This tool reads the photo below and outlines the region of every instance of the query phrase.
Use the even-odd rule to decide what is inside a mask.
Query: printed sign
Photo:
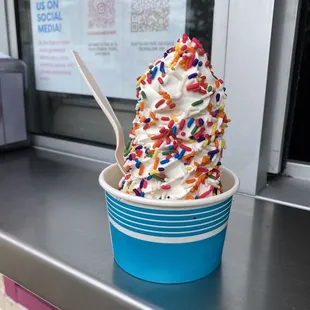
[[[91,94],[81,77],[71,55],[71,50],[76,50],[94,75],[105,94],[110,97],[135,99],[135,86],[136,78],[146,70],[147,64],[162,56],[165,50],[174,45],[175,40],[185,32],[186,0],[72,0],[49,0],[43,1],[31,0],[32,28],[35,65],[36,86],[37,90],[81,94]]]

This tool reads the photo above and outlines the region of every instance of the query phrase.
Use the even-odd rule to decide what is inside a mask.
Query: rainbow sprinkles
[[[155,199],[199,199],[219,194],[223,191],[220,179],[220,169],[225,143],[223,136],[229,120],[225,112],[225,103],[226,95],[223,80],[218,78],[214,75],[210,61],[199,40],[195,38],[190,39],[185,33],[176,43],[175,47],[168,49],[162,58],[149,65],[147,71],[137,78],[136,87],[136,114],[124,155],[125,159],[124,166],[127,172],[120,182],[119,189],[129,194]]]

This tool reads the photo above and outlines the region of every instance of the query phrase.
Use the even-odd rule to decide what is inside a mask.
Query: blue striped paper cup
[[[106,190],[106,198],[110,228],[110,232],[115,261],[124,270],[134,276],[148,281],[160,283],[183,283],[199,279],[209,274],[217,268],[220,264],[225,237],[230,211],[233,196],[239,187],[239,181],[236,175],[225,167],[221,169],[221,179],[224,189],[224,193],[213,197],[195,200],[183,200],[173,201],[148,199],[126,194],[118,190],[118,184],[122,174],[116,163],[105,169],[100,175],[99,180],[100,185]]]

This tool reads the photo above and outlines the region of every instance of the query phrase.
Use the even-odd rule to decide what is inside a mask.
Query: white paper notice
[[[110,97],[135,99],[135,79],[147,69],[147,64],[163,56],[164,51],[173,46],[175,41],[185,31],[186,11],[186,0],[62,0],[49,0],[43,1],[31,0],[32,28],[35,65],[36,88],[42,91],[61,92],[77,94],[91,94],[77,69],[71,55],[71,49],[79,52],[82,58],[94,75],[105,94]]]

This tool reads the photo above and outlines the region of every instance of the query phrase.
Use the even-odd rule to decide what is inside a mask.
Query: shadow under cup
[[[100,175],[99,180],[100,185],[106,190],[106,199],[109,217],[111,238],[115,261],[120,267],[133,276],[152,282],[163,283],[183,283],[199,279],[214,271],[220,264],[232,199],[239,186],[239,181],[235,174],[226,168],[221,168],[221,179],[225,192],[216,196],[202,199],[173,201],[165,200],[153,200],[130,195],[117,190],[122,174],[117,165],[113,164],[105,169]]]

